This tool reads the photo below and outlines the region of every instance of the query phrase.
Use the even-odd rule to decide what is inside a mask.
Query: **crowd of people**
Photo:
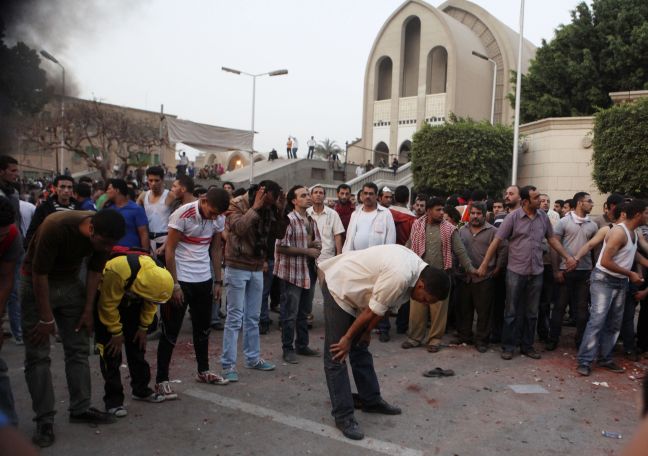
[[[536,340],[549,352],[566,343],[578,349],[576,371],[586,377],[594,367],[624,373],[612,355],[620,333],[623,341],[623,355],[634,361],[648,351],[648,290],[644,281],[648,267],[648,205],[644,201],[613,194],[607,198],[602,216],[589,216],[596,202],[584,191],[551,206],[549,196],[532,186],[509,186],[501,199],[479,190],[442,198],[422,189],[412,196],[406,186],[380,188],[369,181],[354,195],[347,184],[338,185],[336,198],[327,198],[324,187],[295,185],[286,191],[269,179],[241,190],[230,183],[198,189],[189,175],[180,172],[168,190],[164,186],[166,171],[157,165],[145,170],[146,190],[141,191],[120,178],[102,184],[61,174],[52,181],[51,194],[37,206],[28,204],[14,187],[18,177],[18,162],[7,155],[0,157],[0,315],[7,309],[12,336],[25,350],[25,375],[37,424],[32,441],[43,448],[54,443],[55,398],[50,367],[50,337],[58,337],[65,353],[70,421],[108,424],[128,414],[119,368],[125,350],[133,400],[157,403],[178,398],[170,381],[170,365],[186,312],[189,308],[198,382],[222,386],[239,381],[239,366],[265,372],[275,370],[275,364],[261,356],[261,337],[272,328],[271,310],[279,311],[283,361],[297,365],[302,357],[322,357],[336,426],[351,440],[364,437],[353,410],[394,415],[401,411],[383,399],[368,347],[373,331],[384,344],[391,341],[391,316],[398,332],[407,335],[401,349],[424,348],[432,354],[446,348],[446,333],[455,334],[449,345],[472,344],[480,354],[499,344],[503,360],[510,360],[518,353],[533,359],[542,358]],[[93,333],[105,386],[103,411],[91,406],[89,348]],[[325,345],[322,352],[308,338],[313,322],[313,299],[319,286],[324,300]],[[0,413],[15,425],[17,418],[5,362],[0,357]],[[210,330],[223,330],[220,369],[214,369],[208,355]],[[147,339],[159,333],[154,383],[146,354]],[[560,341],[564,325],[576,325],[574,341]],[[352,393],[346,362],[348,356],[358,393]],[[244,360],[238,361],[238,336],[242,337]],[[641,312],[635,325],[635,310],[641,302]]]

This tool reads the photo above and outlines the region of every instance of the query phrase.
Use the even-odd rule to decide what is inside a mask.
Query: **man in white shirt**
[[[158,344],[157,361],[156,392],[163,395],[168,400],[177,398],[169,382],[169,365],[187,307],[191,307],[190,313],[192,322],[193,342],[198,370],[196,377],[197,382],[222,385],[229,382],[217,374],[209,371],[208,348],[212,304],[214,295],[220,298],[222,284],[221,265],[222,252],[221,243],[221,234],[224,229],[225,218],[222,214],[228,210],[230,197],[225,190],[218,188],[211,188],[203,198],[180,207],[169,217],[169,231],[165,251],[167,267],[174,280],[173,296],[162,312],[162,335]],[[210,267],[210,260],[213,269],[214,279]]]
[[[371,354],[368,349],[372,331],[387,312],[396,310],[409,297],[429,305],[447,297],[450,287],[449,279],[442,270],[429,266],[419,257],[406,247],[397,245],[384,245],[346,253],[320,263],[319,275],[324,299],[325,339],[324,368],[332,406],[332,414],[338,427],[347,438],[359,440],[365,437],[354,417],[354,403],[345,359],[347,354],[353,371],[361,407],[364,412],[396,415],[401,413],[401,409],[388,404],[382,397]]]
[[[356,167],[355,174],[357,178],[365,173],[365,169],[363,165],[359,165]]]
[[[377,203],[377,199],[378,187],[372,182],[368,182],[363,185],[362,194],[362,207],[353,213],[348,227],[346,240],[343,248],[343,252],[355,250],[361,250],[375,245],[394,244],[396,241],[396,234],[394,222],[391,212],[386,208]]]
[[[164,257],[162,248],[167,236],[168,222],[171,211],[171,207],[175,201],[175,194],[164,188],[164,171],[162,167],[158,166],[153,166],[146,169],[146,174],[149,190],[141,193],[137,200],[137,204],[144,207],[148,221],[150,248],[154,257],[160,257],[161,261]]]
[[[296,137],[292,137],[292,158],[296,159],[297,157],[297,153],[299,145],[298,141]]]
[[[307,142],[308,149],[308,153],[307,158],[309,159],[313,159],[315,149],[316,145],[316,141],[315,141],[313,136],[311,136],[309,140]]]

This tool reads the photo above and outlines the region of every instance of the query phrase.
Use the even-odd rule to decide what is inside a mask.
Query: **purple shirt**
[[[508,240],[508,270],[520,275],[537,275],[543,273],[543,239],[550,239],[553,235],[553,230],[547,214],[541,210],[537,210],[534,218],[529,217],[522,208],[518,208],[506,216],[496,233],[496,237],[502,240]]]

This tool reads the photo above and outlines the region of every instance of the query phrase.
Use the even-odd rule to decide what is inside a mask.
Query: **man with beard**
[[[342,240],[344,242],[346,233],[352,214],[356,208],[354,203],[350,200],[351,188],[346,184],[340,184],[337,188],[337,196],[338,200],[334,208],[340,217],[340,219],[345,230]]]

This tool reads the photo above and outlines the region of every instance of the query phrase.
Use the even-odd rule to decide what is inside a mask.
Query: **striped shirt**
[[[169,228],[174,229],[181,232],[181,239],[177,245],[175,253],[177,280],[192,283],[204,282],[212,278],[210,263],[210,246],[213,236],[224,230],[225,217],[221,215],[214,220],[206,220],[202,218],[199,208],[200,200],[183,205],[169,216]]]
[[[314,260],[304,255],[300,255],[294,256],[281,254],[275,249],[274,275],[292,284],[301,288],[310,289],[311,285],[309,270],[309,261],[314,268]],[[284,238],[276,241],[276,247],[281,246],[303,248],[308,248],[308,244],[311,239],[321,241],[320,234],[316,223],[309,215],[305,220],[294,211],[288,215],[289,223]]]

